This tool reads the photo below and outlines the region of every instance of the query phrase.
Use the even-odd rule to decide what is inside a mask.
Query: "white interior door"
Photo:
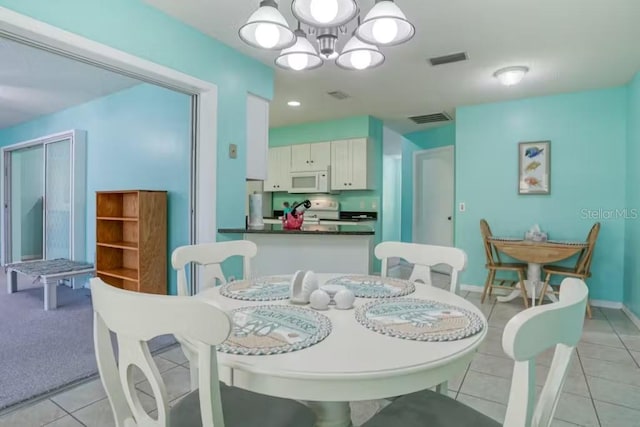
[[[453,146],[414,152],[414,204],[413,227],[413,241],[417,243],[446,246],[453,246],[454,181],[454,167]]]

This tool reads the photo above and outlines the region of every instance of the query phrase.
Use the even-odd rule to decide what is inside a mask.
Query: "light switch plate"
[[[229,158],[233,159],[237,158],[237,145],[235,144],[230,144],[229,147]]]
[[[459,212],[465,212],[466,208],[466,206],[464,202],[460,202],[459,205]]]

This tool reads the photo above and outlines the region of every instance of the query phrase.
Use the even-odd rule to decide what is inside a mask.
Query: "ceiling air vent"
[[[446,121],[450,121],[451,117],[445,112],[436,113],[424,115],[416,116],[409,117],[410,120],[417,124],[423,124],[441,122]]]
[[[327,94],[334,98],[339,100],[343,100],[349,98],[350,96],[344,92],[337,90],[335,91],[327,92]]]
[[[450,54],[432,58],[429,59],[430,63],[434,66],[452,63],[462,61],[464,61],[468,59],[466,52],[460,52],[458,53]]]

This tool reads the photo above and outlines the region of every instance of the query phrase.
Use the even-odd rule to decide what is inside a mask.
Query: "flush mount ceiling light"
[[[287,104],[288,106],[293,107],[298,107],[302,104],[298,101],[289,101]]]
[[[289,48],[283,50],[275,60],[275,64],[283,68],[297,71],[314,69],[319,67],[323,64],[323,60],[317,53],[311,42],[307,39],[306,34],[302,29],[296,29],[295,34],[297,39],[294,45]]]
[[[251,15],[247,22],[239,31],[240,38],[251,46],[269,50],[282,49],[281,53],[275,60],[276,65],[282,68],[295,71],[309,70],[320,67],[324,63],[323,59],[335,59],[338,66],[351,70],[362,70],[375,67],[383,63],[385,58],[379,47],[397,45],[407,41],[413,37],[415,29],[397,5],[392,0],[378,0],[360,24],[360,9],[356,0],[293,0],[291,6],[292,13],[298,21],[298,31],[292,32],[283,16],[278,12],[276,0],[261,0],[259,9]],[[307,35],[316,39],[317,47],[310,41]],[[355,34],[349,39],[342,37],[350,34]],[[345,45],[341,53],[339,45]]]
[[[525,66],[511,66],[513,67],[508,67],[497,70],[494,75],[500,82],[502,84],[506,86],[510,86],[518,84],[522,80],[524,76],[529,70],[529,68]]]
[[[245,25],[240,28],[239,33],[240,38],[246,43],[254,47],[272,50],[278,50],[290,47],[296,42],[296,37],[293,31],[289,27],[287,22],[277,8],[277,3],[273,0],[262,0],[258,9],[250,16]]]

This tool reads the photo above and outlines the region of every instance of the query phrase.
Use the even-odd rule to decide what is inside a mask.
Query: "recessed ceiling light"
[[[514,85],[518,84],[522,80],[524,76],[529,70],[529,68],[525,66],[511,66],[513,67],[508,67],[497,70],[494,75],[503,85],[508,86]]]
[[[288,104],[288,106],[293,107],[298,107],[302,104],[298,101],[290,101],[286,104]]]

